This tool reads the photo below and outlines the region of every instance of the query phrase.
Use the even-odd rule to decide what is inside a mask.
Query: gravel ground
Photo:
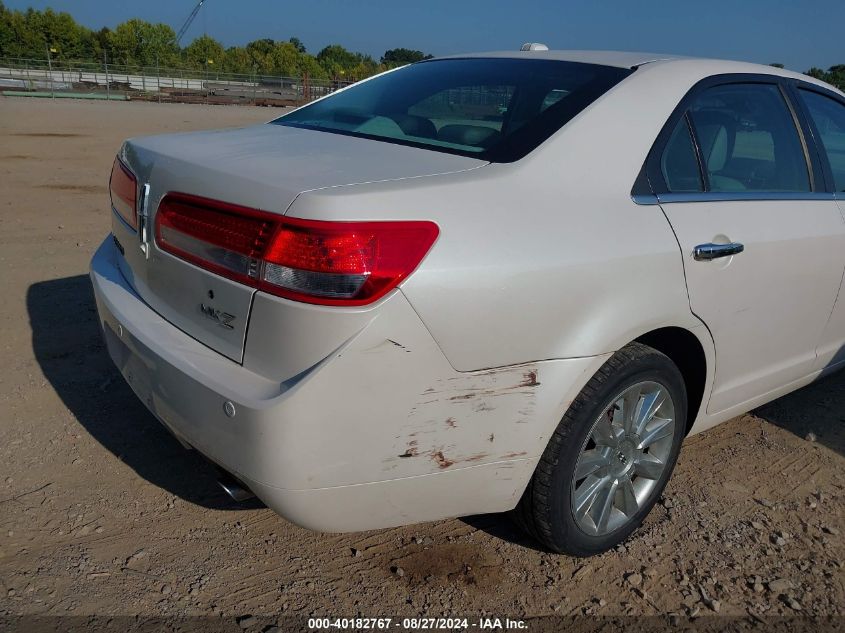
[[[832,377],[686,441],[673,481],[641,531],[618,550],[585,561],[542,552],[513,528],[505,515],[480,516],[358,534],[326,535],[300,530],[259,505],[234,505],[217,489],[210,468],[195,454],[185,451],[146,411],[113,368],[100,341],[86,264],[109,227],[107,180],[113,157],[123,138],[139,134],[240,125],[269,119],[279,112],[261,108],[60,101],[0,98],[0,280],[3,287],[0,400],[0,615],[219,616],[218,621],[259,631],[282,615],[392,615],[629,616],[660,615],[682,623],[704,615],[737,616],[740,622],[767,622],[768,616],[842,616],[845,612],[843,512],[845,505],[845,374]]]

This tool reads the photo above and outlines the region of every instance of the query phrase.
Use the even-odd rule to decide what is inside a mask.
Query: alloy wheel
[[[578,458],[571,488],[571,511],[579,527],[589,535],[602,536],[618,529],[630,521],[647,502],[666,469],[672,452],[675,430],[675,412],[674,403],[667,388],[656,382],[646,381],[633,384],[615,397],[596,420]]]

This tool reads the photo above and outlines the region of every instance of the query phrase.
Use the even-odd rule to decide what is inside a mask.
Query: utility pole
[[[108,70],[107,55],[106,49],[103,52],[106,83],[107,95],[107,100],[110,100],[110,86]]]
[[[51,54],[51,48],[49,44],[46,44],[47,57],[48,63],[48,70],[50,78],[50,82],[51,98],[55,99],[54,87],[52,71]]]

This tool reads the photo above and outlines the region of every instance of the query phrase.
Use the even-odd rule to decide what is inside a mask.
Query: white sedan
[[[457,516],[513,510],[518,521],[550,550],[584,556],[610,549],[633,533],[658,499],[672,472],[684,439],[845,366],[845,95],[824,83],[784,70],[752,64],[628,53],[527,50],[427,60],[364,81],[265,124],[240,129],[158,136],[125,141],[111,174],[112,232],[94,255],[90,273],[109,354],[143,403],[176,437],[220,466],[222,483],[236,499],[252,494],[295,523],[324,532],[362,530]]]

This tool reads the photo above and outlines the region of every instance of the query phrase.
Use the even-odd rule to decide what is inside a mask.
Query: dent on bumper
[[[107,239],[92,258],[91,278],[109,354],[129,384],[154,415],[178,437],[242,479],[269,507],[302,526],[327,531],[361,530],[469,514],[503,511],[514,507],[563,411],[607,356],[552,361],[467,373],[454,371],[401,292],[396,292],[381,305],[378,317],[333,354],[291,380],[279,382],[253,372],[202,345],[161,318],[136,295],[114,264],[118,253]]]

